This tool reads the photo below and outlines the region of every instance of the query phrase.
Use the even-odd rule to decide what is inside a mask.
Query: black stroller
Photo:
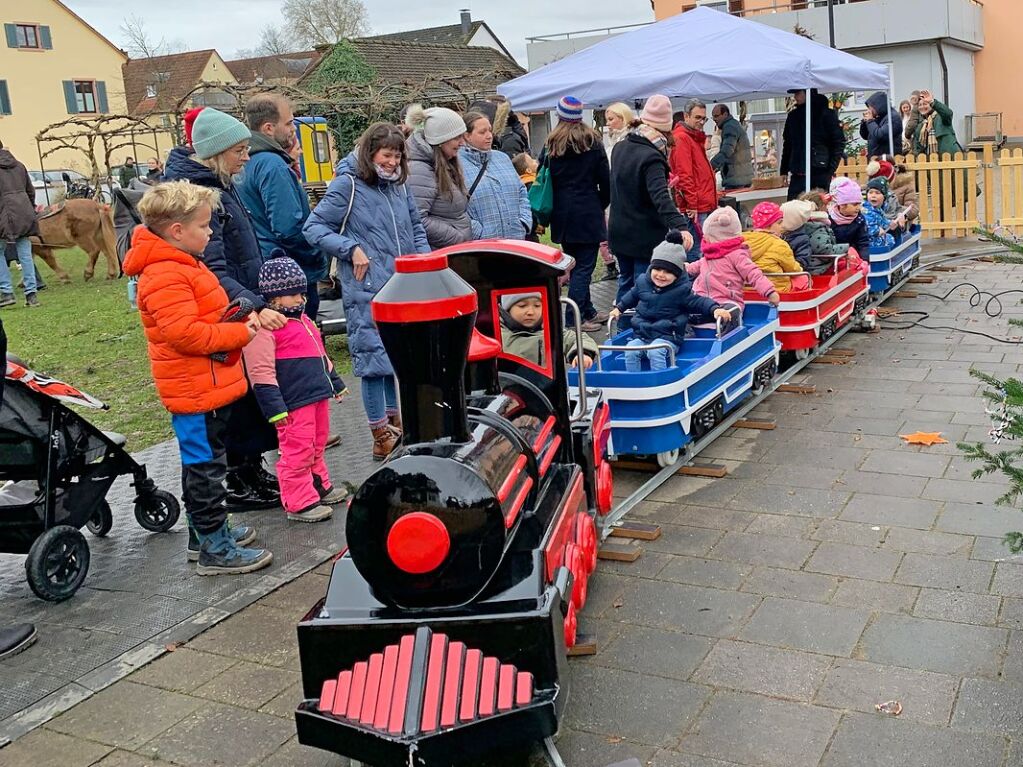
[[[113,526],[112,512],[105,496],[117,476],[131,474],[135,491],[135,518],[144,529],[154,532],[168,531],[181,515],[178,500],[170,493],[157,489],[144,468],[126,452],[124,435],[101,431],[68,407],[67,403],[102,409],[107,407],[89,395],[62,382],[38,374],[8,358],[3,401],[0,410],[0,482],[7,482],[0,490],[0,553],[26,554],[26,576],[33,593],[44,600],[59,601],[72,597],[83,582],[90,563],[90,549],[80,529],[85,525],[93,535],[105,536]]]

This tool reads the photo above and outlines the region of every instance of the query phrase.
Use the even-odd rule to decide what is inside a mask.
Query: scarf
[[[722,258],[735,249],[747,247],[744,239],[741,236],[712,243],[704,240],[701,247],[703,256],[708,259],[717,259]]]
[[[374,168],[380,180],[393,182],[399,179],[401,171],[400,166],[397,166],[393,172],[389,173],[381,166],[375,163],[374,164]]]
[[[858,212],[850,217],[842,214],[834,203],[828,205],[828,212],[831,219],[834,223],[842,225],[848,225],[853,223],[859,216]]]
[[[925,118],[922,124],[923,128],[921,132],[922,143],[926,146],[926,150],[928,154],[936,154],[938,151],[938,143],[934,131],[934,124],[937,113],[932,109],[931,113]]]
[[[646,139],[652,143],[656,149],[666,156],[668,152],[668,145],[666,137],[659,131],[645,124],[641,124],[631,131]]]

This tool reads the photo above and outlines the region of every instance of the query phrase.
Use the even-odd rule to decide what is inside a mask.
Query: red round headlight
[[[451,547],[450,536],[443,522],[434,515],[423,512],[414,512],[403,516],[394,523],[388,534],[386,543],[388,555],[396,567],[410,574],[423,574],[435,570],[446,559]]]

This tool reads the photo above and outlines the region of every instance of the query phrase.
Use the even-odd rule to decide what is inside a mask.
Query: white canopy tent
[[[573,95],[589,107],[604,107],[616,101],[630,101],[661,93],[670,97],[697,97],[707,100],[730,101],[776,95],[791,90],[841,91],[890,90],[890,78],[887,66],[868,61],[795,34],[709,8],[697,8],[633,31],[616,36],[498,86],[498,92],[509,100],[517,111],[552,110],[563,95]],[[806,108],[806,168],[810,169],[810,109]]]

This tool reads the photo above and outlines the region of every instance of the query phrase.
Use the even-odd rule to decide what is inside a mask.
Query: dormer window
[[[156,86],[151,84],[146,86],[146,98],[156,98],[157,94]]]

